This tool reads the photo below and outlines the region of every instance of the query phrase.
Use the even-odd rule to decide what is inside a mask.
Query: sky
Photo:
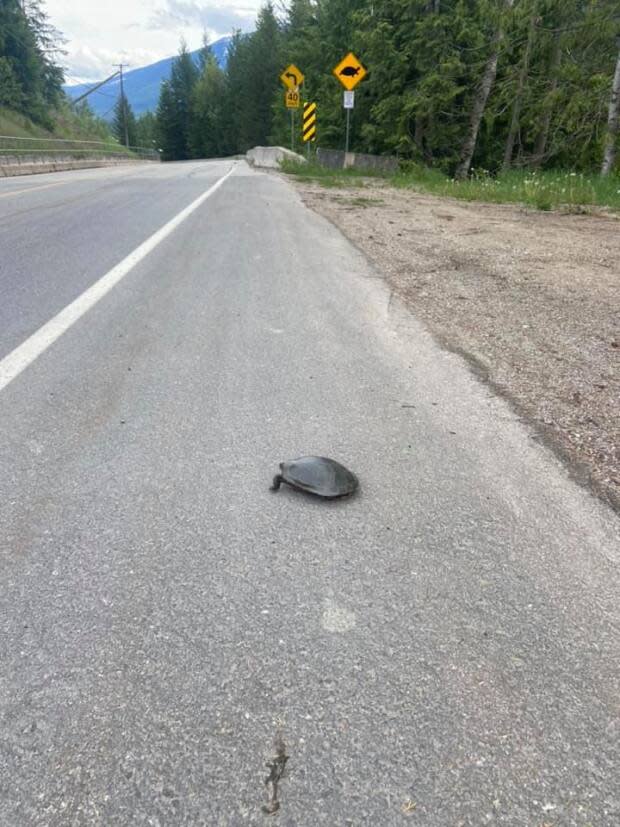
[[[129,64],[129,68],[138,68],[174,54],[178,51],[180,38],[184,37],[191,50],[201,46],[203,30],[207,32],[211,42],[230,33],[235,28],[247,31],[252,29],[261,0],[102,0],[46,0],[45,5],[50,21],[65,35],[67,55],[61,61],[66,70],[66,83],[74,83],[102,79],[114,71],[113,64],[121,62]]]

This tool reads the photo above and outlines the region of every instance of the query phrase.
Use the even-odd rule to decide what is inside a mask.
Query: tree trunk
[[[618,53],[609,106],[609,111],[604,156],[601,171],[601,176],[607,176],[612,170],[614,166],[616,157],[616,149],[619,126],[620,114],[620,37],[618,40]]]
[[[421,115],[417,114],[415,120],[414,142],[422,158],[424,155],[424,144],[425,122]]]
[[[500,44],[503,37],[502,23],[501,18],[491,42],[491,53],[487,61],[481,82],[477,90],[471,112],[469,126],[466,137],[461,150],[461,158],[455,172],[455,178],[461,180],[467,177],[475,149],[479,128],[489,95],[496,78]],[[514,0],[504,0],[504,8],[508,9],[513,6]]]
[[[545,105],[545,109],[542,117],[540,129],[537,137],[532,160],[532,166],[536,168],[540,167],[544,159],[553,110],[553,103],[552,100]],[[560,33],[557,29],[554,33],[554,42],[552,55],[549,68],[549,72],[551,79],[551,84],[549,96],[552,97],[556,90],[558,85],[558,77],[557,73],[561,60],[561,38]]]
[[[503,162],[503,169],[508,170],[511,166],[515,143],[519,128],[523,94],[525,87],[529,66],[529,62],[535,33],[536,15],[532,14],[529,27],[527,40],[513,104],[510,129],[506,141]]]

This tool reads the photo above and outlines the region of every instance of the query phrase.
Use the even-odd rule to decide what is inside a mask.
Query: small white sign
[[[355,95],[354,91],[344,91],[344,103],[343,105],[345,109],[354,109],[354,95]]]

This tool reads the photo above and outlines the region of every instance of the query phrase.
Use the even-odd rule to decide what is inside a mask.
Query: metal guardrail
[[[103,157],[126,157],[130,159],[138,157],[143,160],[160,161],[160,153],[157,149],[142,147],[126,147],[117,143],[95,141],[43,138],[17,137],[0,135],[0,156],[41,155],[49,156],[58,155],[68,155],[80,158],[96,156]]]

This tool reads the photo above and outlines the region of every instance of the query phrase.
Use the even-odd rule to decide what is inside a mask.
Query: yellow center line
[[[23,189],[4,193],[0,193],[0,198],[4,198],[21,194],[49,188],[59,186],[65,183],[65,181],[61,182],[56,182]]]

